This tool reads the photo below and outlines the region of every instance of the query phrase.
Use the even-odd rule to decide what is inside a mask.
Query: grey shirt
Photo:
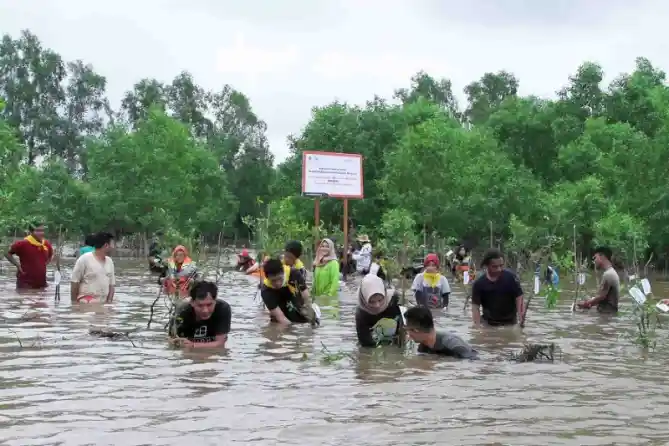
[[[618,307],[620,290],[620,281],[619,276],[613,267],[610,267],[603,272],[599,295],[606,295],[605,299],[599,302],[597,308],[599,312],[611,313],[615,313],[618,311]]]
[[[468,343],[458,336],[452,333],[437,331],[436,337],[436,341],[433,348],[427,346],[419,343],[418,350],[419,353],[428,353],[437,354],[454,357],[462,359],[478,359],[478,352],[474,349]]]

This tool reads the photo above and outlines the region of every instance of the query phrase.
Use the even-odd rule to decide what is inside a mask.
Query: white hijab
[[[385,285],[382,279],[375,275],[369,274],[362,279],[358,294],[358,302],[361,309],[370,314],[375,315],[379,314],[386,310],[389,305],[394,293],[394,289],[386,289]],[[372,296],[378,294],[383,295],[384,299],[382,304],[380,307],[372,308],[369,305],[369,301]]]

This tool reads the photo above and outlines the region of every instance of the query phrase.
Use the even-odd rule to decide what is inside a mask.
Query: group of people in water
[[[360,236],[360,249],[353,252],[357,271],[362,277],[357,293],[357,308],[355,312],[356,333],[360,345],[368,347],[391,344],[402,346],[406,336],[419,344],[418,351],[471,359],[478,357],[477,351],[455,334],[435,329],[433,311],[449,307],[451,291],[449,280],[441,271],[450,271],[456,277],[474,272],[471,258],[465,248],[461,247],[443,268],[439,255],[432,253],[425,255],[422,271],[415,276],[410,289],[416,304],[409,309],[383,271],[381,255],[373,252],[369,236]],[[338,297],[340,286],[340,256],[332,239],[325,238],[320,243],[313,262],[311,287],[307,282],[307,271],[302,261],[303,247],[300,241],[289,241],[279,258],[264,256],[256,261],[244,249],[238,256],[236,267],[238,271],[259,277],[260,294],[271,322],[282,325],[309,324],[314,328],[321,324],[319,307],[312,302],[312,296]],[[232,307],[219,296],[217,284],[203,279],[185,246],[176,246],[168,259],[162,261],[158,240],[153,241],[149,255],[149,268],[160,276],[158,280],[166,294],[178,296],[183,299],[174,316],[174,330],[170,342],[192,348],[224,347],[231,329]],[[496,248],[485,252],[481,262],[482,271],[473,281],[471,288],[471,315],[473,324],[487,326],[522,325],[524,321],[524,293],[518,276],[506,267],[503,254]],[[109,256],[114,247],[113,234],[102,232],[87,237],[71,274],[71,303],[113,302],[116,284],[113,259]],[[29,235],[11,245],[5,257],[17,268],[17,289],[38,289],[47,287],[47,266],[54,257],[53,247],[44,237],[44,224],[35,224],[29,228]],[[597,247],[593,259],[602,273],[601,286],[596,296],[577,304],[582,310],[596,307],[600,312],[617,313],[620,291],[620,279],[611,262],[612,253],[609,247]]]

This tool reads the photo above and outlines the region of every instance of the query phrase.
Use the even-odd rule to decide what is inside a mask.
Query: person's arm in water
[[[259,270],[261,262],[257,262],[251,266],[246,270],[246,274],[250,274],[258,270]]]
[[[19,261],[17,261],[14,255],[18,255],[21,249],[22,245],[21,241],[17,241],[11,245],[9,249],[5,255],[5,257],[10,263],[16,267],[19,274],[23,274],[24,272],[22,269]]]
[[[418,274],[414,279],[411,288],[414,294],[415,299],[418,306],[427,306],[427,295],[423,291],[422,287],[423,279],[423,274]]]
[[[602,278],[603,279],[601,283],[600,287],[596,296],[586,301],[580,305],[583,308],[590,308],[597,305],[606,299],[608,295],[611,285],[609,278],[605,273]]]
[[[287,319],[287,318],[281,309],[278,304],[278,300],[277,291],[273,289],[263,285],[261,292],[261,297],[271,316],[273,321],[283,325],[290,325],[291,321]]]
[[[110,259],[108,259],[108,261],[113,263],[111,263],[111,268],[110,283],[108,293],[106,300],[106,303],[112,303],[114,297],[115,291],[115,270],[114,266],[113,261]]]
[[[523,316],[524,318],[524,300],[523,291],[521,286],[519,277],[515,274],[508,272],[513,275],[512,290],[516,298],[517,320],[520,325],[524,324]]]
[[[216,317],[215,340],[210,342],[194,343],[190,343],[192,348],[224,348],[227,341],[229,330],[230,332],[231,320],[231,307],[226,303],[220,308],[223,310],[219,313],[215,312],[214,315]]]
[[[478,281],[474,281],[472,288],[472,294],[471,298],[472,304],[472,321],[476,326],[480,325],[481,319],[481,314],[480,310],[481,302],[481,294],[480,285]]]
[[[71,302],[74,303],[78,302],[77,297],[78,299],[80,288],[80,283],[83,278],[85,271],[85,266],[81,256],[76,261],[71,274]]]
[[[444,307],[447,307],[449,304],[450,295],[451,291],[450,285],[446,277],[442,276],[441,277],[440,282],[441,296],[442,302]]]
[[[356,311],[355,320],[357,337],[359,342],[362,347],[376,347],[376,344],[374,340],[372,335],[371,328],[366,321],[365,314],[359,309]]]
[[[302,299],[302,307],[299,312],[312,324],[316,324],[316,317],[312,305],[311,298],[304,274],[298,270],[292,269],[290,275],[289,282],[294,283]]]

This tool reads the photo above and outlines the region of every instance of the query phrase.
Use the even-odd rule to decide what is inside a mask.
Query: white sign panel
[[[302,189],[303,194],[312,195],[321,194],[333,197],[346,198],[363,198],[363,179],[362,158],[360,154],[325,152],[303,152]]]

